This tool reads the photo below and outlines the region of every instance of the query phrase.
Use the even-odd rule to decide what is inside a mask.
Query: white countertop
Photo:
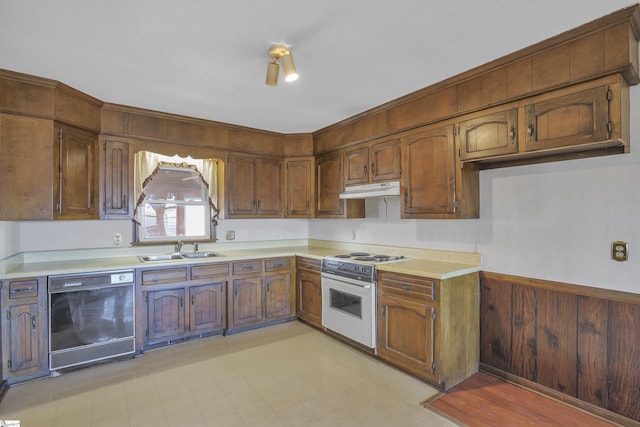
[[[224,256],[211,258],[196,258],[162,261],[142,262],[137,255],[156,255],[171,252],[172,246],[147,246],[124,248],[23,253],[15,255],[0,262],[0,278],[7,279],[42,276],[137,268],[151,268],[195,264],[207,264],[260,258],[302,256],[317,259],[346,252],[363,251],[393,255],[404,255],[411,259],[406,261],[376,265],[376,269],[439,279],[444,279],[480,271],[480,255],[476,253],[440,251],[426,249],[408,248],[316,240],[299,239],[299,240],[201,244],[201,251],[212,250]]]

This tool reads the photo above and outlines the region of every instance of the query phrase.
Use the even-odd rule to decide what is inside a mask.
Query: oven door
[[[375,284],[335,276],[328,273],[322,273],[321,279],[322,295],[322,326],[372,349],[376,349],[375,330]]]

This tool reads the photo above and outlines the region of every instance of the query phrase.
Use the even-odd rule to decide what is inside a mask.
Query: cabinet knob
[[[405,290],[411,290],[412,288],[412,286],[407,284],[401,284],[400,287]]]
[[[36,331],[37,322],[36,320],[36,316],[32,316],[31,318],[32,328],[33,331]]]
[[[375,164],[373,161],[371,164],[371,173],[372,175],[375,174]]]
[[[364,171],[364,175],[368,174],[367,173],[367,165],[364,165],[363,169]]]
[[[509,136],[511,140],[511,143],[513,143],[515,139],[516,133],[516,131],[515,126],[512,125],[509,132]]]

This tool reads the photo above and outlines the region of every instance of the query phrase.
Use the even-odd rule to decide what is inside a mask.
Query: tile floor
[[[239,426],[454,426],[451,422],[421,407],[419,403],[435,393],[435,389],[413,378],[358,352],[299,322],[291,322],[225,337],[219,336],[150,351],[135,359],[92,367],[11,387],[0,407],[0,419],[21,420],[21,427],[42,426],[86,427]]]

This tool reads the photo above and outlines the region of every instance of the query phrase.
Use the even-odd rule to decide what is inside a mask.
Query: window
[[[137,225],[136,242],[161,242],[181,240],[213,240],[218,211],[216,207],[217,191],[211,190],[211,186],[217,187],[217,159],[196,159],[164,156],[148,152],[138,152],[135,158],[136,207],[134,217]]]

